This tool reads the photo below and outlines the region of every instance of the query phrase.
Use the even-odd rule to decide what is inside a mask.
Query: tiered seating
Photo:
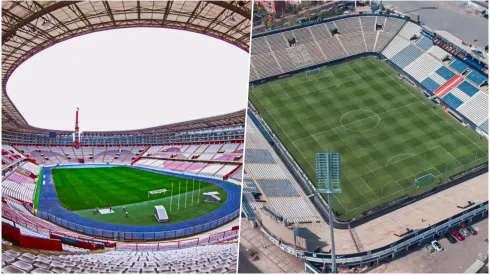
[[[418,25],[415,24],[411,22],[407,22],[403,27],[398,34],[408,40],[409,40],[415,35],[417,35],[418,36],[422,30],[422,28]]]
[[[10,174],[2,180],[2,196],[10,197],[24,202],[32,203],[34,198],[36,187],[35,180],[22,174],[18,173],[14,171],[14,172]]]
[[[406,47],[410,45],[410,43],[406,40],[398,36],[395,36],[388,46],[382,52],[385,57],[389,59],[393,58],[395,56],[405,49]]]
[[[424,35],[422,35],[419,40],[415,43],[418,47],[425,51],[428,51],[431,47],[432,49],[433,44],[433,40]]]
[[[318,24],[316,25],[315,25],[308,27],[316,40],[318,41],[332,37],[328,28],[326,25],[327,24]]]
[[[268,53],[271,51],[266,39],[264,38],[266,37],[262,37],[254,39],[254,42],[252,46],[251,47],[251,51],[253,55],[259,55],[264,53]]]
[[[226,175],[232,172],[237,166],[238,165],[224,165],[219,171],[214,174],[214,177],[221,178],[222,178]],[[240,168],[239,170],[241,170]]]
[[[431,74],[438,68],[440,67],[440,63],[435,59],[426,54],[422,54],[421,56],[407,66],[404,70],[415,79],[419,82],[423,81],[426,78]]]
[[[442,97],[442,100],[448,104],[452,109],[456,109],[463,104],[463,101],[462,101],[454,95],[451,93],[449,93]]]
[[[263,191],[267,197],[295,197],[300,196],[292,184],[288,179],[257,179],[256,181]]]
[[[340,41],[341,40],[342,44],[347,51],[348,55],[354,55],[366,52],[367,50],[365,43],[363,34],[361,33],[357,33],[355,34],[343,35],[339,36]]]
[[[27,162],[23,163],[21,167],[29,171],[35,175],[39,175],[40,169],[42,169],[38,166],[30,162],[26,161]]]
[[[472,85],[468,82],[466,81],[464,81],[460,84],[459,84],[458,88],[469,96],[471,97],[472,96],[476,94],[479,90],[479,89]]]
[[[230,177],[230,179],[234,180],[238,182],[241,182],[242,180],[243,173],[243,169],[238,169],[237,171],[233,173]]]
[[[328,38],[330,39],[325,39],[317,42],[323,52],[327,57],[329,62],[330,61],[331,61],[339,59],[347,56],[347,55],[344,49],[337,38]]]
[[[362,29],[362,30],[364,33],[369,32],[373,32],[375,31],[375,27],[376,17],[374,16],[362,16],[360,18]]]
[[[8,165],[12,163],[16,162],[24,158],[16,149],[8,145],[3,145],[2,148],[2,165]]]
[[[486,132],[488,135],[488,118],[486,121],[479,125],[479,129],[480,128]]]
[[[477,93],[466,102],[457,109],[459,112],[471,121],[476,125],[480,125],[481,124],[488,120],[488,95],[481,91]]]
[[[359,18],[355,17],[351,17],[351,18],[336,20],[335,23],[341,35],[351,34],[354,33],[361,32],[361,24]]]
[[[388,44],[393,38],[395,35],[395,33],[383,32],[378,32],[378,34],[375,45],[375,52],[381,52]]]
[[[311,43],[315,41],[315,39],[310,31],[310,29],[308,28],[299,28],[301,29],[296,29],[292,31],[294,35],[296,38],[296,43],[302,45],[309,43]]]
[[[256,178],[268,178],[277,179],[286,178],[286,174],[284,173],[279,165],[256,164],[252,163],[247,163],[247,168],[248,172]]]
[[[265,37],[270,47],[272,52],[285,49],[285,48],[289,47],[289,45],[285,36],[284,37],[284,33],[276,33]],[[288,38],[291,39],[291,38],[292,37]]]
[[[67,156],[61,147],[57,146],[51,146],[50,148],[52,152],[55,156],[60,162],[61,163],[70,163],[71,161],[66,158],[69,156]],[[72,156],[69,155],[71,159]],[[73,154],[74,153],[70,154],[73,155]]]
[[[451,67],[457,71],[457,72],[462,73],[466,70],[470,68],[469,67],[467,64],[460,60],[456,58],[454,58],[454,60],[450,63],[450,67]]]
[[[435,57],[439,60],[441,61],[445,59],[448,55],[449,54],[438,46],[434,45],[428,50],[428,54],[429,53]]]
[[[375,47],[376,39],[378,34],[377,32],[369,31],[371,32],[364,31],[364,36],[367,49],[368,52],[373,52],[375,51]]]
[[[221,164],[212,164],[208,165],[199,172],[200,175],[212,176],[222,168],[224,166]]]
[[[276,213],[280,213],[283,218],[289,222],[299,223],[304,222],[318,221],[318,216],[304,200],[304,199],[298,197],[292,198],[293,197],[283,198],[279,198],[273,197],[268,199],[268,206],[272,208]]]
[[[199,246],[162,251],[111,251],[103,253],[80,253],[57,255],[45,255],[42,253],[35,255],[28,253],[21,254],[12,250],[7,250],[4,254],[7,259],[2,266],[2,273],[236,273],[237,259],[237,243],[231,244]]]
[[[406,21],[406,20],[395,18],[393,18],[389,17],[388,19],[387,17],[383,27],[383,31],[385,32],[389,32],[394,34],[398,33],[401,28],[402,28]],[[378,17],[378,22],[383,21],[382,18],[386,18],[384,17]]]
[[[253,64],[257,72],[262,78],[270,76],[278,75],[283,73],[282,69],[279,66],[276,61],[276,60],[275,56],[271,53],[265,53],[267,54],[259,55],[252,55],[251,57],[251,61]]]
[[[94,147],[93,150],[93,163],[103,163],[103,160],[105,152],[107,148],[105,147]]]
[[[451,91],[450,93],[457,97],[457,98],[463,102],[465,102],[469,100],[470,98],[471,97],[462,91],[457,87],[452,90]]]
[[[488,80],[488,77],[484,75],[477,71],[473,70],[467,75],[467,79],[478,85],[480,85],[484,83],[484,82]]]
[[[392,62],[396,64],[401,68],[405,68],[405,67],[416,59],[424,53],[421,50],[416,47],[412,45],[409,45],[392,58],[391,59]]]
[[[426,88],[427,90],[432,92],[433,94],[441,85],[434,81],[432,78],[428,77],[421,82],[422,86]]]
[[[444,66],[442,66],[438,69],[437,69],[436,73],[442,77],[446,80],[449,80],[455,76],[455,72],[454,74],[451,70]]]

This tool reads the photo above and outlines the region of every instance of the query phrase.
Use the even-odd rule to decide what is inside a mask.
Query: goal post
[[[148,198],[150,198],[150,195],[159,194],[163,193],[164,194],[169,190],[165,189],[157,189],[159,190],[154,190],[148,191]]]
[[[435,176],[431,173],[418,177],[415,178],[415,184],[417,188],[423,186],[429,185],[435,182]]]
[[[320,73],[320,67],[319,67],[317,68],[316,68],[308,70],[305,71],[305,76],[310,76],[308,75]]]

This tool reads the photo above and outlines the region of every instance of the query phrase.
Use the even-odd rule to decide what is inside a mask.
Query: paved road
[[[475,44],[482,48],[488,44],[488,20],[482,17],[468,15],[455,3],[431,1],[387,1],[382,3],[386,6],[391,6],[403,13],[413,12],[420,15],[420,20],[430,28],[434,30],[445,30],[469,43],[473,43],[474,39],[479,39]]]
[[[478,254],[484,252],[488,253],[488,218],[474,225],[478,230],[478,235],[467,237],[464,241],[451,244],[444,238],[440,242],[446,251],[429,253],[425,248],[414,252],[406,256],[372,270],[370,273],[462,273],[475,261]]]

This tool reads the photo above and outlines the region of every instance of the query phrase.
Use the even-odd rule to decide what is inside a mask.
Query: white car
[[[434,247],[430,244],[426,244],[425,247],[429,252],[430,253],[434,252],[435,251]]]
[[[435,249],[436,250],[439,252],[442,252],[444,249],[440,243],[436,240],[435,240],[431,242],[432,245]]]
[[[459,231],[459,233],[466,237],[470,236],[470,231],[469,233],[468,229],[464,228],[461,228]]]

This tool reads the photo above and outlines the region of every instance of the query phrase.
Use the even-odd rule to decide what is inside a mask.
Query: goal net
[[[415,185],[418,187],[425,186],[434,183],[435,179],[435,176],[431,173],[429,174],[428,174],[418,177],[415,178]]]
[[[159,189],[157,190],[152,190],[148,192],[148,198],[150,198],[150,195],[160,194],[162,193],[164,194],[169,190],[165,189]]]
[[[305,72],[305,76],[308,76],[314,74],[320,73],[320,68],[314,68],[316,69],[306,70]]]

